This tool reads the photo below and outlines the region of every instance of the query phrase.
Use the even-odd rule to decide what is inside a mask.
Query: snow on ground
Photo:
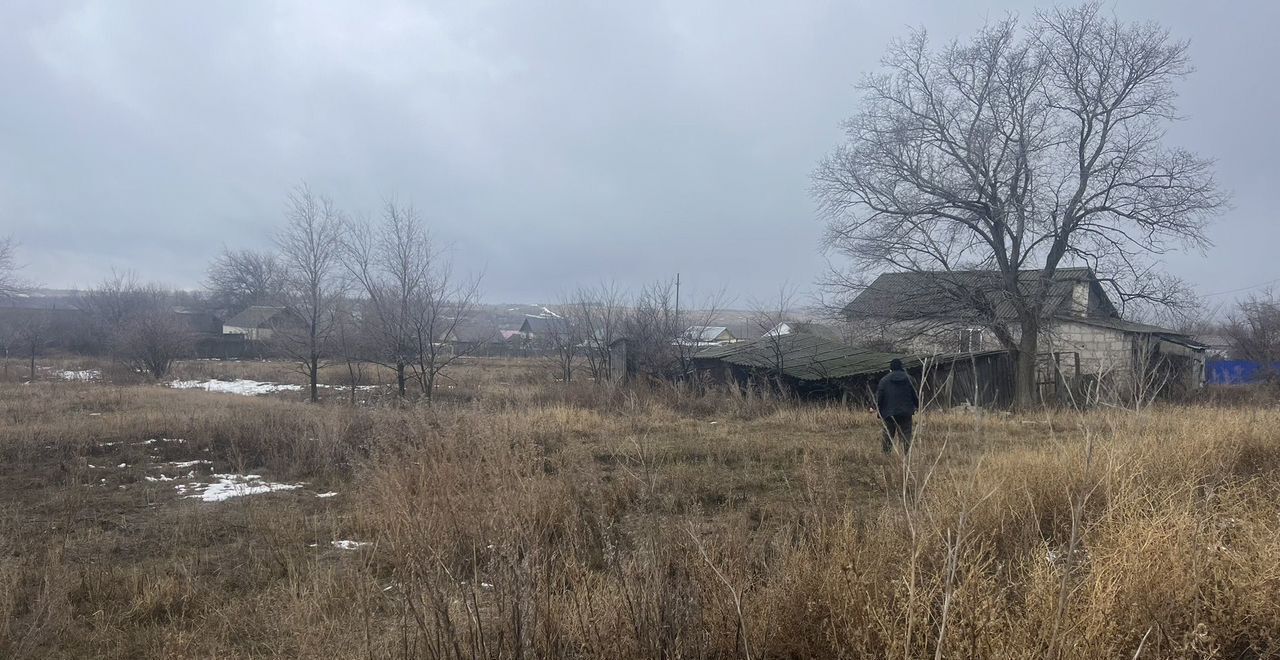
[[[262,481],[260,475],[248,474],[244,475],[234,474],[214,474],[213,477],[219,481],[210,484],[196,483],[175,485],[175,489],[179,495],[189,498],[199,498],[206,502],[220,502],[235,497],[302,488],[303,484],[290,484]]]
[[[98,380],[101,376],[100,370],[64,370],[57,372],[58,377],[63,380],[72,381],[87,381]]]
[[[343,550],[354,550],[371,544],[368,542],[363,542],[348,540],[336,540],[332,542],[333,547]]]
[[[229,381],[215,380],[200,381],[192,380],[185,381],[181,380],[172,381],[169,386],[175,389],[201,389],[212,392],[219,392],[250,396],[266,394],[282,391],[302,391],[302,385],[263,382],[245,379],[238,379]]]
[[[211,464],[209,460],[198,459],[198,460],[183,461],[177,462],[170,462],[163,464],[168,467],[179,468],[188,468],[203,464]]]
[[[339,494],[336,492],[326,492],[324,493],[319,493],[315,495],[318,498],[331,498]]]

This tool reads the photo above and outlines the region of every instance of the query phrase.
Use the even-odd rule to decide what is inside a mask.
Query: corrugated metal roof
[[[751,341],[708,348],[695,355],[695,360],[718,360],[744,367],[773,370],[781,364],[783,375],[807,381],[843,378],[887,372],[890,360],[901,359],[908,368],[918,366],[927,360],[947,362],[962,358],[969,359],[970,354],[959,354],[932,356],[920,356],[864,350],[831,341],[813,334],[795,333],[779,336],[771,336]],[[971,355],[978,356],[999,353],[1004,351],[989,351]]]
[[[1188,337],[1185,333],[1153,325],[1130,321],[1117,318],[1085,317],[1064,317],[1062,321],[1076,322],[1088,325],[1113,329],[1126,332],[1167,335],[1171,336]]]

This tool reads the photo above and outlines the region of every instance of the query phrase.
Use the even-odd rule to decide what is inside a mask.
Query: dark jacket
[[[914,383],[905,371],[892,371],[879,381],[877,392],[877,409],[881,417],[887,417],[913,414],[919,406],[918,397]]]

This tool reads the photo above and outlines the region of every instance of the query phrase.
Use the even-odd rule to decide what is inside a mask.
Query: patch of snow
[[[199,498],[206,502],[220,502],[235,497],[302,488],[303,484],[287,484],[262,481],[260,475],[215,474],[216,482],[209,484],[179,484],[174,487],[179,494],[189,498]],[[193,494],[187,495],[187,491],[200,491]]]
[[[187,440],[175,438],[154,438],[133,444],[146,445],[150,445],[158,442],[171,443],[185,443]]]
[[[239,379],[230,381],[210,380],[204,381],[188,380],[174,380],[168,386],[175,389],[201,389],[211,392],[216,392],[250,396],[266,394],[282,391],[299,391],[303,389],[301,385],[264,382],[245,379]]]
[[[98,380],[101,376],[100,370],[64,370],[56,373],[62,380],[73,381],[89,381]]]
[[[327,498],[336,496],[339,493],[335,492],[327,492],[323,493],[319,493],[315,495],[318,498]]]
[[[130,466],[126,463],[121,463],[116,467],[119,468],[127,468]]]
[[[103,414],[100,412],[92,412],[87,414],[89,415],[87,416],[100,416]]]
[[[203,464],[212,464],[209,460],[198,459],[198,460],[165,463],[166,466],[177,468],[188,468]]]
[[[354,550],[371,544],[368,542],[361,542],[349,540],[337,540],[332,542],[333,547],[342,550]]]

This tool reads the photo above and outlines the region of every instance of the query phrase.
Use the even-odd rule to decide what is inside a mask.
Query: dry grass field
[[[435,406],[397,406],[376,387],[382,374],[364,374],[356,406],[337,388],[317,407],[290,391],[254,397],[149,385],[60,380],[56,372],[95,365],[43,361],[42,379],[23,385],[21,362],[6,364],[0,390],[0,658],[272,657],[341,658],[537,657],[1254,658],[1280,657],[1280,410],[1273,407],[1189,407],[980,416],[955,410],[924,413],[910,460],[880,454],[875,420],[860,411],[667,388],[619,389],[554,383],[545,364],[471,360],[454,370]],[[279,364],[194,362],[180,365],[179,379],[299,380]],[[340,385],[346,372],[335,366],[324,380]]]

